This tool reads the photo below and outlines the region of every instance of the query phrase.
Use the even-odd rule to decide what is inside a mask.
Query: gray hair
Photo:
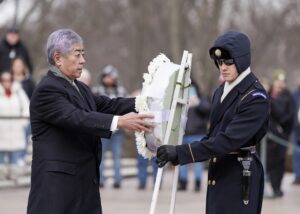
[[[82,39],[77,33],[70,29],[59,29],[59,30],[52,32],[49,36],[47,42],[47,54],[48,62],[53,65],[55,65],[55,63],[53,59],[53,54],[56,52],[62,53],[60,54],[65,55],[71,50],[69,49],[75,44],[81,44],[83,43]]]

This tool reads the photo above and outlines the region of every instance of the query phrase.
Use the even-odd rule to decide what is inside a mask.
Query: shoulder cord
[[[255,89],[253,89],[249,91],[244,95],[243,96],[240,101],[240,103],[251,93],[257,90]]]

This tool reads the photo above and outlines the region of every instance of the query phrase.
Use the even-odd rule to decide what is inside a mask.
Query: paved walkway
[[[115,214],[119,213],[126,214],[140,214],[149,213],[150,202],[152,195],[152,179],[149,179],[147,188],[145,191],[137,190],[138,180],[134,178],[128,178],[123,181],[121,190],[116,190],[112,188],[112,182],[109,180],[104,189],[101,189],[101,194],[104,214]],[[295,186],[291,185],[293,177],[292,174],[286,174],[284,180],[283,189],[285,193],[284,198],[272,200],[265,198],[263,205],[263,214],[298,214],[300,211],[300,186]],[[27,200],[29,188],[7,188],[3,189],[0,189],[0,214],[25,214]],[[177,192],[176,214],[205,214],[205,202],[206,182],[204,182],[203,187],[200,193],[194,193],[192,189],[192,185],[189,186],[189,190],[185,192]],[[168,182],[172,180],[171,170],[164,174],[163,186],[159,196],[159,202],[156,210],[156,214],[167,214],[169,210],[169,201],[171,189],[171,184]]]

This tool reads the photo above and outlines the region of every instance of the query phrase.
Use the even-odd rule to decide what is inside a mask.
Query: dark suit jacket
[[[66,79],[55,76],[50,70],[36,88],[31,99],[30,110],[33,141],[33,159],[32,164],[31,187],[28,204],[28,214],[97,214],[101,213],[101,206],[98,181],[99,181],[99,168],[101,149],[99,146],[99,138],[108,138],[111,136],[110,127],[114,115],[122,115],[129,112],[134,111],[134,103],[135,99],[131,98],[126,99],[122,98],[112,99],[102,96],[95,97],[87,86],[80,82],[75,80],[81,94]]]
[[[228,153],[239,151],[240,148],[258,144],[267,131],[269,114],[269,100],[265,91],[253,73],[250,73],[236,86],[231,90],[222,103],[219,102],[223,92],[224,84],[219,87],[214,94],[212,104],[212,110],[210,118],[211,127],[206,137],[199,142],[192,143],[190,148],[186,145],[177,146],[177,150],[180,164],[192,163],[194,158],[196,162],[210,159],[208,178],[208,184],[206,210],[206,214],[229,214],[233,213],[254,214],[259,214],[261,211],[263,188],[263,168],[257,156],[254,156],[250,169],[252,172],[250,180],[250,201],[248,205],[244,205],[242,199],[242,167],[237,159],[237,155]]]

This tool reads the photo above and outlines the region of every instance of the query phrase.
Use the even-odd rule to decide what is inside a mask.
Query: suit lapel
[[[212,111],[210,116],[211,126],[212,127],[215,123],[216,117],[221,104],[220,101],[224,87],[224,85],[221,86],[216,90],[213,101],[212,106]]]
[[[89,110],[93,110],[93,106],[91,102],[91,98],[90,100],[86,90],[82,85],[83,84],[78,83],[78,82],[76,79],[75,81],[83,97],[85,102],[84,102],[86,106]]]
[[[77,100],[77,104],[79,104],[82,109],[90,110],[85,100],[79,93],[74,86],[73,86],[66,80],[60,77],[55,76],[50,70],[49,72],[47,73],[61,83],[69,94],[71,95],[73,99]]]

